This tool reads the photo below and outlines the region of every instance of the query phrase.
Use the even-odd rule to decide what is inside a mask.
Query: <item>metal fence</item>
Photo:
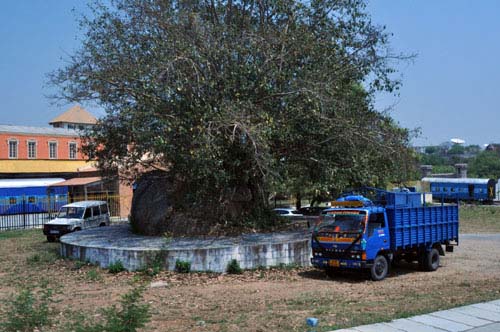
[[[87,200],[99,200],[108,202],[110,215],[112,217],[116,217],[120,216],[120,195],[99,194],[89,194],[85,197],[64,195],[44,195],[30,196],[26,195],[6,197],[0,197],[0,230],[12,230],[19,229],[40,228],[48,221],[56,217],[57,213],[62,206],[69,203]]]

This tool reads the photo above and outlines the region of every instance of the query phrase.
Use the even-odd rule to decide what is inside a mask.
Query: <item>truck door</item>
[[[390,244],[389,241],[389,236],[385,213],[383,212],[378,212],[376,213],[370,213],[366,230],[366,239],[367,237],[366,251],[367,259],[374,259],[380,250],[388,249]]]

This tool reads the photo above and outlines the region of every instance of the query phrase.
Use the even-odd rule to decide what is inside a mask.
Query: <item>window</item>
[[[28,159],[36,159],[36,141],[28,141]]]
[[[17,198],[15,197],[10,197],[9,200],[9,204],[10,204],[12,205],[17,203]]]
[[[52,159],[57,159],[57,142],[49,142],[49,158]]]
[[[106,214],[108,213],[108,209],[107,204],[104,204],[100,205],[100,208],[101,214]]]
[[[100,215],[99,206],[94,206],[93,205],[92,210],[93,217],[99,216]]]
[[[12,159],[17,159],[18,157],[18,141],[14,139],[12,139],[8,141],[9,147],[9,158]]]
[[[84,219],[90,218],[92,216],[91,214],[91,210],[92,209],[88,208],[85,210]]]
[[[76,125],[74,124],[68,124],[67,127],[69,129],[75,129],[76,127]]]
[[[76,159],[77,151],[77,144],[73,142],[72,142],[70,143],[69,144],[69,159]]]
[[[377,229],[386,227],[385,226],[385,222],[384,213],[371,213],[369,217],[368,228],[368,233],[369,237],[371,237]]]
[[[35,196],[29,196],[28,199],[28,203],[34,204],[35,202],[36,204],[36,200]]]

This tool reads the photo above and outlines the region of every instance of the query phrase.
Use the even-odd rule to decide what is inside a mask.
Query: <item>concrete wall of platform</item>
[[[202,271],[225,272],[230,261],[236,259],[242,269],[253,269],[264,267],[293,264],[300,266],[309,266],[311,254],[310,235],[303,232],[299,233],[281,234],[277,237],[272,234],[263,234],[244,239],[237,238],[221,241],[197,241],[193,239],[176,241],[167,245],[162,238],[142,237],[135,235],[130,235],[130,241],[121,241],[121,245],[117,246],[105,238],[112,233],[102,232],[102,229],[97,229],[101,237],[89,236],[85,242],[86,234],[92,234],[92,230],[75,233],[66,236],[61,239],[61,252],[62,256],[89,262],[97,264],[103,268],[107,268],[110,264],[120,261],[127,270],[131,271],[140,269],[150,266],[155,262],[160,262],[165,270],[175,270],[176,260],[191,262],[191,271]],[[82,242],[77,239],[78,235],[84,236]]]

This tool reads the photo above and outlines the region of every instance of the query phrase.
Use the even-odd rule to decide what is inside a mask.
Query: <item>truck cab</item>
[[[319,222],[314,229],[312,237],[312,264],[325,270],[329,273],[333,273],[336,269],[345,268],[361,268],[371,269],[374,265],[375,259],[382,253],[390,251],[389,230],[385,208],[377,206],[372,206],[369,201],[360,196],[348,196],[344,200],[333,202],[332,207],[324,211]],[[388,267],[381,266],[379,261],[378,274],[385,277]],[[389,254],[385,262],[388,266],[391,257]]]

